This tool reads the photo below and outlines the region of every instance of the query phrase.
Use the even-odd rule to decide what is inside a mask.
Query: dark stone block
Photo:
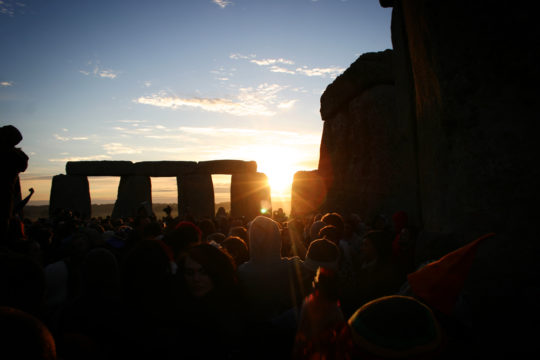
[[[135,175],[132,161],[70,161],[66,163],[66,174],[69,175],[94,176],[122,176]]]
[[[194,172],[197,168],[197,163],[190,161],[146,161],[142,162],[138,162],[134,163],[132,167],[134,174],[142,176],[159,177],[175,177]]]
[[[51,218],[60,210],[69,210],[80,215],[83,218],[89,218],[91,215],[91,205],[88,178],[86,176],[68,175],[61,175],[53,176],[49,204],[49,215]]]
[[[326,89],[321,98],[321,106],[320,111],[322,119],[326,121],[332,119],[332,117],[344,107],[346,107],[348,102],[370,88],[377,85],[394,83],[393,64],[393,57],[391,49],[386,51],[375,53],[367,53],[362,55],[342,74],[335,79]]]
[[[178,190],[178,201],[179,215],[182,216],[191,215],[198,219],[214,217],[214,191],[212,178],[210,174],[202,173],[194,173],[177,178]]]
[[[213,174],[229,174],[242,173],[246,172],[253,173],[257,171],[257,163],[254,161],[230,160],[213,160],[211,161],[204,161],[198,162],[198,171]]]
[[[153,215],[152,212],[151,184],[150,177],[146,176],[122,176],[119,183],[117,199],[115,203],[111,218],[124,218],[137,216],[138,212],[142,209],[149,215]]]
[[[262,173],[237,173],[232,175],[231,180],[231,215],[234,217],[245,217],[248,221],[262,214],[272,214],[271,203],[270,188],[268,184],[268,180],[266,175]]]

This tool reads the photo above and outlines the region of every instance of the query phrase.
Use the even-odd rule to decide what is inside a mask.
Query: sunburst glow
[[[280,148],[275,148],[271,151],[265,151],[265,149],[258,150],[253,154],[253,158],[257,161],[258,167],[258,171],[266,174],[271,188],[271,195],[278,197],[288,197],[290,194],[294,173],[299,170],[298,162],[299,156],[296,149],[289,147],[278,147]]]

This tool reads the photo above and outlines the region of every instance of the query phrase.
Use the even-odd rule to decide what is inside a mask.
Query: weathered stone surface
[[[236,173],[231,176],[231,215],[234,217],[245,217],[248,221],[259,215],[266,213],[272,214],[270,190],[267,177],[264,173]]]
[[[257,163],[254,161],[230,160],[214,160],[210,161],[204,161],[198,162],[198,171],[213,174],[229,174],[249,172],[253,173],[257,171]]]
[[[177,178],[178,190],[178,207],[180,216],[191,215],[198,219],[205,218],[214,218],[214,191],[212,178],[210,174],[200,173],[194,173]]]
[[[151,188],[151,184],[150,177],[146,176],[122,176],[119,183],[117,199],[114,206],[113,212],[111,216],[113,218],[120,218],[135,217],[140,209],[144,209],[148,215],[152,215],[151,211],[152,207]]]
[[[49,215],[52,219],[59,210],[69,210],[75,214],[79,214],[81,218],[89,218],[91,215],[91,205],[88,179],[84,176],[70,175],[65,175],[61,174],[53,177],[52,182],[49,205]]]
[[[326,187],[322,178],[316,169],[312,171],[299,171],[294,174],[291,196],[291,217],[301,217],[318,212],[326,199]]]
[[[175,177],[194,172],[197,168],[197,163],[192,161],[146,161],[142,162],[137,162],[132,165],[133,173],[137,175],[143,176],[158,177]]]
[[[408,89],[416,89],[419,179],[424,228],[429,231],[446,233],[457,232],[471,239],[492,230],[498,233],[513,233],[516,229],[525,228],[528,221],[526,214],[533,211],[538,194],[539,167],[531,165],[531,154],[537,153],[538,106],[537,102],[540,52],[529,50],[538,43],[537,18],[528,8],[504,6],[500,3],[487,7],[480,3],[421,1],[400,2],[393,14],[403,22],[402,30],[406,35],[401,37],[410,54],[407,65],[412,69],[414,83]],[[457,18],[460,26],[455,26]]]
[[[69,175],[94,176],[122,176],[135,175],[132,161],[70,161],[66,163],[66,174]]]
[[[362,55],[342,74],[335,79],[326,89],[321,98],[321,106],[320,111],[322,119],[326,121],[331,120],[333,116],[347,106],[348,102],[359,95],[364,91],[369,89],[374,86],[382,84],[393,84],[394,82],[392,50],[375,53],[367,53]]]
[[[391,214],[400,210],[406,211],[413,222],[417,220],[416,169],[414,165],[413,136],[410,124],[399,122],[395,107],[395,88],[391,85],[378,85],[364,92],[350,102],[347,107],[340,112],[324,125],[319,168],[320,175],[324,178],[328,191],[327,200],[323,208],[327,211],[336,210],[346,213],[353,212],[357,213],[367,221],[378,213]]]

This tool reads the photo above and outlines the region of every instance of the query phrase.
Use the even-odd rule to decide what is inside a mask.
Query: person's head
[[[325,223],[327,225],[332,225],[336,227],[338,233],[339,239],[343,238],[344,230],[344,221],[342,217],[339,213],[333,212],[332,213],[328,213],[324,215],[321,219],[321,221]]]
[[[384,260],[388,259],[391,255],[392,251],[392,244],[393,238],[391,233],[387,231],[374,230],[370,231],[364,236],[361,247],[361,251],[364,262],[370,262],[376,260]]]
[[[25,359],[52,360],[56,359],[56,346],[55,341],[51,333],[48,329],[40,320],[29,314],[15,308],[2,306],[0,309],[0,358],[5,359]]]
[[[202,239],[200,239],[204,242],[208,241],[207,237],[212,234],[216,232],[216,227],[213,221],[209,219],[205,218],[206,219],[202,219],[199,223],[198,226],[202,232]]]
[[[175,259],[178,260],[181,255],[186,249],[195,244],[201,242],[202,233],[200,229],[192,222],[182,221],[177,224],[174,229],[167,232],[164,237],[163,241],[166,245],[170,247],[174,255]]]
[[[248,242],[248,233],[246,227],[242,226],[237,226],[230,228],[228,235],[231,236],[236,236],[241,238],[246,244],[247,246]]]
[[[237,236],[229,236],[223,241],[222,245],[233,258],[237,267],[240,265],[249,260],[249,253],[247,245],[245,241],[241,238]]]
[[[186,286],[191,296],[196,298],[200,298],[212,292],[216,292],[222,294],[236,285],[236,270],[233,261],[229,255],[215,246],[205,243],[201,243],[188,249],[180,262],[180,269],[183,275]]]
[[[317,268],[322,267],[326,268],[333,271],[338,271],[338,263],[340,254],[338,248],[335,243],[323,238],[324,239],[318,239],[312,242],[309,246],[306,254],[306,258],[302,266],[304,266],[313,272],[316,272]]]
[[[45,272],[40,265],[26,256],[10,252],[0,253],[0,305],[17,308],[34,315],[40,314],[44,303],[46,292]]]
[[[310,242],[315,240],[319,238],[319,232],[322,228],[326,226],[327,225],[323,222],[319,220],[314,222],[313,223],[310,228],[310,232],[309,234],[310,238],[309,240]]]
[[[249,224],[248,235],[249,241],[250,261],[270,261],[281,258],[281,247],[282,245],[281,232],[279,224],[270,218],[262,216],[258,216]]]
[[[338,229],[335,226],[331,225],[325,225],[319,232],[318,237],[321,238],[325,238],[331,241],[337,245],[339,244],[340,237],[340,233]]]
[[[443,335],[439,325],[431,309],[427,306],[412,297],[394,295],[379,298],[365,304],[358,309],[351,317],[348,322],[354,348],[352,352],[353,358],[402,359],[421,359],[436,358],[441,348]]]

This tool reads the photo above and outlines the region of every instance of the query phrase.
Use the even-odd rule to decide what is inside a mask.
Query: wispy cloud
[[[212,0],[213,3],[216,4],[222,8],[226,8],[225,7],[232,4],[232,2],[231,1],[223,0]]]
[[[80,161],[101,160],[106,160],[111,159],[111,156],[107,155],[93,155],[89,156],[81,156],[77,157],[77,156],[61,158],[56,158],[48,159],[48,161],[53,162],[60,162],[64,163],[70,161]]]
[[[7,0],[0,0],[0,15],[5,15],[10,17],[14,17],[16,13],[16,12],[23,11],[25,7],[26,9],[26,4],[21,1]]]
[[[10,87],[14,85],[14,82],[12,81],[1,81],[0,84],[1,87]]]
[[[294,75],[295,73],[295,71],[291,70],[281,67],[274,65],[275,66],[271,66],[270,69],[271,72],[280,73],[285,73]]]
[[[54,138],[60,141],[73,141],[88,140],[88,137],[69,137],[61,136],[57,134],[53,134]]]
[[[112,79],[116,79],[118,76],[119,72],[108,68],[103,68],[100,64],[99,62],[94,63],[93,61],[89,61],[88,63],[89,67],[93,67],[91,68],[93,69],[79,70],[80,73],[85,75],[88,76],[92,75],[95,77]]]
[[[325,67],[316,67],[312,68],[305,66],[293,68],[287,68],[286,65],[295,65],[294,61],[282,58],[273,58],[257,59],[256,55],[246,55],[235,53],[228,56],[234,60],[247,60],[250,62],[268,69],[272,72],[279,73],[284,73],[292,75],[298,74],[311,77],[315,76],[329,78],[335,78],[345,70],[345,68],[335,66]]]
[[[294,63],[293,61],[284,59],[282,58],[278,58],[280,59],[263,59],[261,60],[253,59],[249,61],[260,66],[265,66],[277,64],[284,64],[293,65]]]
[[[294,99],[292,100],[286,101],[279,104],[278,107],[278,108],[283,109],[288,109],[292,108],[297,101],[298,100]]]
[[[297,73],[300,73],[306,75],[310,77],[314,76],[327,77],[336,77],[340,74],[345,71],[345,68],[342,68],[334,66],[325,68],[308,68],[307,66],[303,66],[305,67],[295,69]]]
[[[252,54],[248,55],[245,55],[237,53],[234,53],[229,55],[229,58],[235,60],[241,60],[239,59],[247,60],[256,58],[256,55]]]
[[[151,96],[141,97],[135,100],[138,104],[150,105],[165,108],[175,109],[184,108],[197,108],[206,111],[224,113],[240,116],[260,115],[265,116],[271,116],[276,113],[277,105],[285,101],[278,98],[278,93],[287,88],[277,84],[268,84],[264,83],[256,87],[252,87],[240,88],[234,99],[216,98],[204,98],[200,97],[188,98],[184,98],[164,93],[156,94]]]

